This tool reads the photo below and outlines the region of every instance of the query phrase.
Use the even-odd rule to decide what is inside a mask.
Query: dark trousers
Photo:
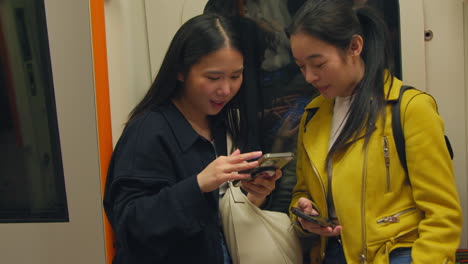
[[[340,241],[339,241],[338,237],[330,237],[327,246],[325,254],[324,264],[346,264],[346,260],[344,254],[343,248]],[[394,250],[390,254],[390,264],[411,264],[411,248],[399,248]]]
[[[325,264],[346,264],[346,260],[344,254],[343,248],[339,239],[339,237],[329,237],[328,241],[325,254],[325,258],[323,262]]]

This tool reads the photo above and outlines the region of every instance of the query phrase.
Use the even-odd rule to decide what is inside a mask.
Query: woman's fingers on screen
[[[242,163],[250,160],[259,158],[262,154],[262,152],[260,151],[254,151],[252,152],[251,152],[234,155],[228,156],[231,158],[228,160],[232,163]]]
[[[247,161],[244,155],[244,158],[241,158],[233,160],[228,160],[223,170],[227,173],[231,172],[235,172],[246,173],[251,169],[252,169],[258,166],[259,162],[255,160],[253,161]],[[240,158],[243,154],[241,155],[236,156]],[[246,157],[250,157],[252,156],[248,156]],[[253,158],[249,158],[247,159],[251,159]]]

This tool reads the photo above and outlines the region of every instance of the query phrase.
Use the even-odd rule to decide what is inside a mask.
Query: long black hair
[[[340,134],[332,146],[328,154],[327,161],[338,151],[342,151],[361,137],[363,133],[366,146],[374,129],[379,115],[383,117],[386,103],[384,92],[384,83],[387,79],[392,80],[394,65],[388,29],[384,21],[374,9],[366,6],[357,6],[353,8],[351,1],[333,0],[316,0],[307,2],[293,19],[292,23],[288,29],[290,35],[301,33],[310,35],[334,46],[344,52],[348,50],[353,36],[360,35],[364,41],[361,56],[365,64],[365,70],[363,78],[353,91],[354,98],[348,113],[348,118]]]
[[[157,75],[149,90],[144,97],[131,112],[128,123],[156,105],[160,105],[177,97],[181,94],[183,87],[182,83],[177,78],[179,73],[186,77],[193,65],[199,62],[201,58],[224,47],[234,48],[243,54],[237,27],[234,20],[229,18],[213,14],[204,14],[192,18],[183,24],[176,33],[170,44]],[[220,113],[221,117],[224,121],[233,140],[233,146],[240,147],[241,133],[241,123],[239,120],[243,114],[239,110],[239,98],[237,94],[223,109]]]

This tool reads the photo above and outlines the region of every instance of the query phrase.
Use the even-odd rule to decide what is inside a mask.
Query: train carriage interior
[[[249,46],[258,53],[258,89],[255,94],[262,120],[257,129],[258,143],[265,152],[295,152],[298,123],[305,106],[319,93],[304,80],[292,57],[285,29],[292,17],[307,0],[173,0],[169,1],[127,0],[0,0],[0,263],[112,263],[113,247],[112,232],[102,207],[104,184],[111,153],[121,133],[129,113],[145,93],[157,73],[170,40],[178,28],[191,17],[207,11],[240,16],[252,22],[263,33]],[[468,129],[468,0],[354,0],[354,4],[372,6],[381,12],[390,30],[394,52],[395,75],[406,83],[428,92],[437,100],[439,112],[445,123],[445,132],[451,140],[454,151],[453,165],[464,218],[458,261],[468,261]],[[295,163],[291,162],[284,168],[275,211],[288,211],[288,196],[295,184]]]

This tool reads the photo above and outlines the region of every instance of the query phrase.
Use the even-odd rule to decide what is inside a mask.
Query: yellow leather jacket
[[[428,94],[412,89],[405,92],[401,102],[401,121],[405,137],[409,179],[405,174],[398,157],[396,150],[391,123],[391,103],[387,104],[385,121],[380,118],[367,146],[364,149],[364,140],[359,140],[350,146],[343,155],[335,155],[332,162],[333,175],[331,183],[335,208],[342,229],[341,236],[343,247],[348,264],[363,263],[371,263],[384,264],[389,263],[388,256],[391,251],[400,247],[412,247],[412,260],[414,264],[455,263],[455,251],[459,244],[462,221],[458,195],[454,181],[453,167],[444,139],[444,124],[438,113],[434,99]],[[292,206],[296,206],[299,198],[306,197],[313,201],[320,214],[327,216],[328,212],[326,199],[329,181],[325,162],[328,149],[334,101],[318,96],[306,108],[306,112],[301,120],[297,151],[297,183],[293,192]],[[321,263],[324,253],[327,238],[322,236],[310,252],[312,263]],[[402,82],[394,77],[392,88],[388,81],[384,88],[389,101],[397,100]],[[306,125],[307,112],[314,107],[318,109]],[[301,233],[308,235],[300,226],[295,226]]]

